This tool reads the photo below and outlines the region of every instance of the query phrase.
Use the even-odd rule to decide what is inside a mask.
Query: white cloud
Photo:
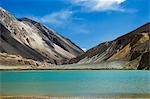
[[[57,24],[64,24],[64,22],[65,22],[72,17],[73,12],[72,11],[64,10],[60,10],[62,11],[54,12],[52,13],[44,16],[40,18],[40,22],[44,23]]]
[[[41,17],[33,17],[31,18],[42,23],[45,23],[57,25],[62,25],[63,24],[72,18],[72,16],[73,12],[68,10],[60,10],[62,11],[55,12],[45,15]]]
[[[71,20],[72,22],[73,16],[73,12],[68,10],[62,10],[60,11],[52,12],[52,13],[41,16],[26,15],[25,16],[30,18],[41,23],[49,24],[57,26],[61,26],[63,24],[64,25],[70,22]]]
[[[52,26],[54,27],[52,28],[67,29],[70,33],[74,34],[77,34],[82,33],[80,34],[85,34],[89,33],[89,31],[86,27],[86,23],[84,23],[84,19],[75,16],[76,12],[68,10],[63,10],[59,11],[48,14],[42,16],[38,16],[26,15],[26,17],[31,18],[31,19],[41,23],[48,24]]]
[[[127,0],[67,0],[73,4],[80,6],[84,8],[89,11],[124,11],[124,10],[121,6],[122,3],[126,1]]]

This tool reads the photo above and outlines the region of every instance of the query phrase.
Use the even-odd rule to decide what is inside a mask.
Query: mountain
[[[0,67],[10,65],[12,66],[21,65],[29,66],[27,65],[36,66],[47,66],[72,63],[76,63],[78,64],[77,65],[73,65],[69,68],[76,68],[81,69],[80,65],[78,65],[79,64],[84,64],[84,66],[82,65],[82,68],[91,68],[89,69],[98,68],[102,69],[100,68],[110,69],[114,68],[129,69],[150,69],[150,47],[149,49],[150,43],[150,22],[112,41],[108,41],[100,44],[90,49],[85,53],[83,52],[84,51],[68,39],[59,34],[53,30],[40,23],[30,19],[26,18],[22,18],[18,19],[13,16],[8,12],[2,8],[0,8]],[[68,68],[68,66],[65,67],[65,68]],[[64,67],[63,65],[62,68],[64,68]]]
[[[150,23],[148,23],[144,25],[116,39],[115,40],[102,43],[93,48],[92,48],[86,52],[86,53],[79,56],[70,60],[70,63],[76,63],[80,64],[91,63],[98,63],[111,62],[122,63],[122,66],[124,66],[124,68],[137,69],[150,69],[150,32]]]
[[[33,64],[39,65],[39,63],[58,64],[64,64],[68,62],[71,58],[74,58],[79,55],[84,53],[82,49],[81,49],[76,45],[68,39],[62,36],[53,30],[49,28],[42,24],[27,18],[24,18],[18,19],[13,16],[8,12],[2,8],[0,8],[0,62],[1,64],[14,65],[18,64],[18,65],[22,64],[29,65],[35,65]]]

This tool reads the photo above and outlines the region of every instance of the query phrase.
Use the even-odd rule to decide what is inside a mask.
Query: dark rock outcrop
[[[141,70],[146,69],[146,70],[150,70],[150,51],[145,53],[144,53],[141,58],[139,65],[137,69]]]

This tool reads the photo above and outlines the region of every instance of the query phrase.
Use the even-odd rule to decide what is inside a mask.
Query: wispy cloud
[[[61,23],[65,24],[63,23],[71,19],[72,17],[73,12],[68,10],[60,10],[62,11],[55,12],[44,16],[40,18],[40,21],[44,23],[58,24],[63,24]]]
[[[121,5],[122,3],[126,1],[127,0],[68,0],[68,2],[70,2],[75,5],[79,6],[89,11],[124,11],[125,10]]]
[[[41,16],[31,16],[33,15],[26,16],[32,19],[41,23],[49,24],[56,25],[60,25],[65,24],[72,20],[72,18],[73,12],[69,10],[63,10],[59,11],[53,12],[52,13]]]
[[[89,33],[89,32],[86,26],[86,23],[82,22],[85,20],[81,18],[76,16],[76,14],[75,16],[76,12],[69,10],[65,9],[67,10],[62,10],[50,13],[51,14],[47,14],[42,16],[37,16],[27,15],[25,16],[41,23],[48,24],[46,25],[52,26],[56,28],[62,29],[66,29],[73,34],[77,34],[80,33],[84,34]]]

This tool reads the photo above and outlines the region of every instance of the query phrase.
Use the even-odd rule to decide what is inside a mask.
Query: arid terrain
[[[76,45],[70,40],[62,36],[53,30],[40,23],[35,21],[31,19],[25,18],[18,19],[2,8],[0,8],[0,47],[0,69],[143,69],[150,70],[150,48],[149,50],[150,42],[150,23],[146,23],[146,24],[120,37],[119,37],[112,41],[107,41],[98,45],[95,47],[90,49],[84,53],[84,51]],[[63,65],[68,64],[70,65]]]
[[[2,8],[0,8],[0,47],[1,58],[0,61],[1,65],[36,65],[42,65],[39,63],[46,63],[50,65],[64,64],[72,58],[73,58],[85,52],[73,43],[68,39],[63,37],[53,30],[39,23],[27,18],[18,19],[13,16],[8,12]]]
[[[91,63],[115,62],[112,65],[116,66],[118,63],[122,63],[123,62],[122,66],[125,66],[126,68],[143,69],[150,69],[150,32],[150,23],[148,23],[144,25],[116,39],[112,41],[108,41],[100,44],[93,48],[92,48],[85,53],[73,59],[71,59],[70,63],[74,63],[83,64],[88,63],[93,64]]]

